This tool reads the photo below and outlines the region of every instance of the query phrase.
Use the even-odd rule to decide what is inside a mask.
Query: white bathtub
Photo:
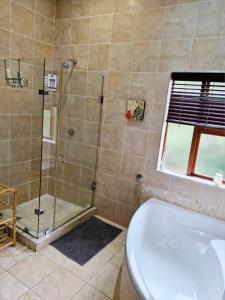
[[[225,222],[220,221],[168,203],[155,199],[150,199],[139,208],[132,219],[128,231],[126,250],[127,264],[129,273],[133,283],[141,299],[158,300],[225,300]]]

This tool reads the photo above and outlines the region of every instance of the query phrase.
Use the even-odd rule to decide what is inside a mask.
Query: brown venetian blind
[[[171,92],[169,96],[170,98],[167,118],[167,122],[211,128],[225,129],[225,73],[183,73],[180,72],[176,73],[172,73],[171,77],[172,81],[172,85]]]

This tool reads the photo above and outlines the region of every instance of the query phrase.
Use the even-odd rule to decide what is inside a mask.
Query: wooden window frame
[[[192,176],[201,178],[213,181],[213,178],[208,176],[196,173],[195,171],[197,160],[199,149],[200,141],[202,133],[203,134],[213,135],[218,136],[224,136],[225,138],[225,131],[221,129],[207,128],[195,127],[194,130],[192,138],[191,148],[190,149],[188,165],[187,170],[186,176]],[[223,181],[224,182],[225,184],[225,181]]]
[[[201,136],[202,134],[206,134],[220,136],[224,136],[225,138],[225,130],[221,129],[208,128],[200,127],[195,126],[194,129],[192,137],[191,147],[190,147],[188,163],[186,175],[191,177],[195,177],[208,180],[213,181],[213,178],[208,176],[196,173],[195,174],[195,169],[198,155]],[[163,149],[162,153],[161,160],[163,160],[166,152],[166,146],[168,131],[168,124],[167,122],[164,138],[163,145]],[[225,185],[225,180],[223,182]]]

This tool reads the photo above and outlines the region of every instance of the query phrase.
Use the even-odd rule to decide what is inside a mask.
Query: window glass
[[[216,173],[221,173],[225,178],[225,137],[223,136],[212,135],[206,134],[201,134],[200,142],[199,147],[196,165],[195,172],[197,174],[206,175],[204,176],[214,177]]]
[[[194,127],[186,125],[179,125],[171,123],[168,123],[167,135],[163,163],[163,168],[168,170],[186,174],[187,167],[189,158],[189,154],[192,140],[193,131]]]

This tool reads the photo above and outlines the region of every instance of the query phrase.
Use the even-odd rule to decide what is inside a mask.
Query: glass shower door
[[[96,73],[90,75],[85,71],[78,70],[78,65],[69,62],[68,68],[62,67],[62,85],[60,93],[58,132],[56,158],[55,191],[56,200],[55,205],[55,212],[54,227],[57,228],[93,205],[93,194],[95,187],[95,181],[97,162],[102,105],[103,81],[103,75]]]
[[[42,93],[43,88],[44,60],[0,59],[0,183],[9,186],[16,187],[18,193],[17,210],[17,227],[38,238],[39,224],[39,217],[40,199],[39,195],[41,182],[45,180],[41,175],[41,161],[42,157],[41,153],[42,137],[42,117],[44,96]]]

